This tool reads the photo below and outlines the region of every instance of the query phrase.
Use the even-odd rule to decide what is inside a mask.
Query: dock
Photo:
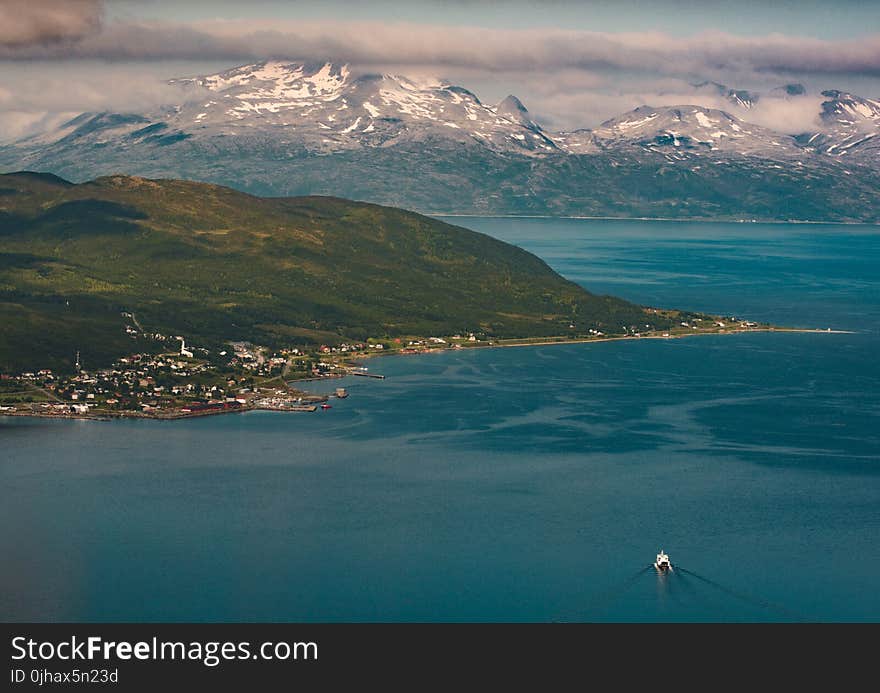
[[[298,404],[286,405],[258,404],[252,408],[256,410],[290,412],[313,412],[317,410],[317,405],[302,405]]]
[[[348,372],[348,375],[378,379],[385,379],[385,376],[380,374],[376,374],[356,371]]]

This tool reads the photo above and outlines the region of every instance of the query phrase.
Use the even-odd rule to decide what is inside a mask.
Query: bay
[[[314,384],[314,389],[347,386],[351,397],[315,414],[248,413],[169,422],[145,421],[101,422],[0,418],[0,556],[0,619],[7,621],[855,621],[880,619],[876,539],[880,534],[880,278],[880,231],[876,227],[528,219],[457,218],[448,220],[526,248],[593,292],[610,293],[645,304],[706,311],[799,326],[853,330],[853,334],[758,334],[476,350],[373,359],[368,366],[388,377]],[[680,569],[666,577],[646,569],[662,547]]]

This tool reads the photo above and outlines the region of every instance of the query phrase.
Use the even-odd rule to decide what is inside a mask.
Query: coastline
[[[742,334],[762,332],[785,332],[831,334],[855,334],[855,331],[812,328],[777,328],[769,327],[763,328],[742,329],[719,331],[701,331],[688,333],[674,334],[667,336],[654,334],[639,336],[626,335],[626,336],[560,340],[535,342],[516,342],[486,345],[478,345],[470,348],[516,347],[527,346],[547,346],[561,344],[595,343],[627,340],[636,341],[650,339],[671,340],[698,336]]]
[[[516,219],[558,219],[581,220],[610,221],[657,221],[687,223],[702,223],[712,222],[736,224],[770,224],[837,225],[866,226],[880,227],[880,222],[862,221],[794,220],[758,220],[703,218],[643,217],[623,216],[589,216],[502,214],[471,214],[436,212],[417,211],[417,213],[434,218],[442,217],[451,218],[470,218],[489,219],[493,218]]]
[[[669,340],[699,336],[714,335],[721,336],[738,334],[759,333],[857,334],[857,331],[811,328],[757,327],[755,328],[689,332],[665,335],[660,334],[608,336],[585,338],[537,338],[541,341],[507,340],[496,340],[489,344],[476,344],[469,346],[437,346],[423,350],[376,352],[351,355],[353,359],[362,360],[390,356],[419,355],[471,349],[530,347],[570,344],[588,344],[620,341]],[[187,412],[176,410],[155,414],[133,411],[105,412],[86,414],[27,411],[0,412],[0,417],[21,417],[65,420],[110,421],[122,419],[169,421],[227,414],[233,414],[257,411],[280,411],[284,413],[296,413],[298,410],[271,409],[266,407],[243,405],[235,407],[205,411]],[[316,378],[291,379],[286,383],[316,382],[350,376],[352,373],[339,373]]]
[[[462,351],[468,349],[525,347],[532,346],[547,346],[567,344],[587,344],[620,341],[635,341],[652,339],[667,340],[709,335],[717,335],[722,336],[736,334],[777,332],[828,334],[857,334],[858,331],[814,328],[759,327],[755,328],[709,331],[687,332],[667,336],[655,334],[637,336],[633,335],[608,336],[585,338],[539,338],[543,341],[506,340],[496,340],[489,344],[476,344],[469,346],[436,346],[429,349],[406,351],[373,352],[351,355],[358,360],[389,356],[420,355],[450,351]],[[325,378],[311,378],[300,380],[292,380],[289,382],[304,382],[342,376],[325,376]]]

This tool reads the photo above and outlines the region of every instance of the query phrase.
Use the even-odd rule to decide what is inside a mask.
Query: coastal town
[[[132,313],[123,312],[127,336],[157,345],[157,353],[141,351],[119,358],[108,366],[88,368],[79,351],[75,352],[72,372],[57,372],[47,368],[15,374],[0,373],[0,415],[98,419],[131,418],[175,419],[215,414],[261,410],[292,412],[311,412],[333,408],[327,401],[349,397],[346,388],[336,387],[331,394],[316,394],[301,388],[311,382],[348,376],[383,379],[358,362],[366,356],[384,353],[412,354],[433,348],[449,347],[451,343],[444,338],[370,340],[359,342],[293,347],[276,350],[247,342],[230,341],[221,349],[212,350],[190,343],[185,336],[146,331]],[[454,339],[476,343],[475,335],[456,335]]]
[[[264,347],[241,342],[231,343],[228,350],[211,353],[206,349],[188,345],[183,336],[165,340],[158,334],[159,341],[178,341],[179,349],[157,353],[136,353],[117,359],[111,366],[88,369],[77,352],[73,373],[57,373],[47,368],[14,375],[0,374],[0,415],[18,415],[105,419],[128,417],[170,419],[254,410],[313,412],[322,407],[329,408],[330,395],[313,394],[293,386],[300,381],[342,376],[348,371],[337,360],[341,354],[357,353],[369,347],[363,344],[323,347],[308,353],[298,348],[271,351]],[[336,388],[333,397],[345,398],[348,394],[344,388]]]
[[[690,316],[676,327],[658,331],[650,325],[621,326],[623,332],[611,336],[593,328],[585,334],[514,340],[489,339],[486,335],[469,333],[446,336],[374,339],[330,345],[300,346],[276,350],[246,342],[226,342],[226,348],[213,351],[188,342],[185,336],[145,332],[132,314],[125,314],[133,323],[125,328],[130,337],[146,337],[162,348],[156,353],[135,353],[119,358],[109,366],[90,368],[76,351],[73,372],[59,373],[47,368],[15,374],[0,374],[0,415],[101,419],[130,418],[176,419],[216,414],[262,410],[293,412],[312,412],[333,408],[328,400],[348,398],[347,389],[338,386],[330,395],[308,392],[309,383],[348,376],[384,378],[363,365],[368,357],[384,354],[416,354],[451,349],[534,345],[649,338],[675,338],[693,334],[722,333],[782,329],[734,317],[716,318]]]

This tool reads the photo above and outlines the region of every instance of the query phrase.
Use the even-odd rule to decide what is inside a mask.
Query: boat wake
[[[676,568],[679,572],[692,577],[722,592],[739,600],[761,608],[776,614],[787,619],[799,621],[809,621],[811,620],[793,611],[782,605],[762,599],[726,586],[718,582],[679,565]]]
[[[697,594],[689,577],[694,579],[740,601],[769,612],[783,619],[802,622],[808,622],[813,620],[791,610],[783,605],[758,597],[728,586],[677,564],[673,570],[667,556],[661,552],[667,560],[659,562],[660,568],[657,562],[646,565],[611,588],[594,596],[585,606],[585,611],[591,615],[603,611],[611,606],[617,601],[646,573],[650,571],[656,572],[658,581],[661,581],[664,590],[672,587],[670,580],[680,585],[693,597]],[[584,621],[584,613],[577,617],[560,619],[564,621]]]

